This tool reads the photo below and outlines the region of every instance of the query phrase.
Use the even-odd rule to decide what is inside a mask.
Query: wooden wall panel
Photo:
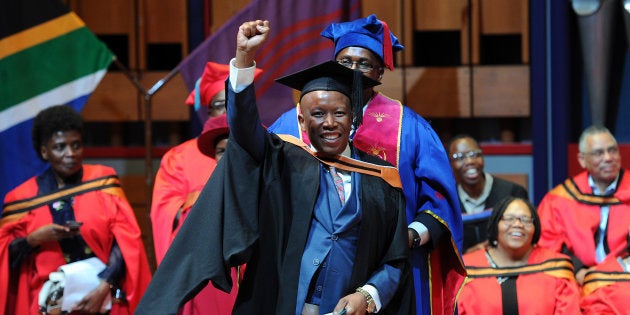
[[[101,34],[110,34],[133,33],[135,25],[135,16],[134,1],[124,0],[92,1],[70,0],[66,3],[74,12],[82,18],[86,24],[93,32]]]
[[[229,1],[223,0],[215,0],[211,2],[211,6],[210,13],[212,18],[212,22],[210,26],[210,34],[214,33],[218,29],[227,21],[243,8],[248,5],[252,1],[248,0],[233,0]]]
[[[398,55],[400,55],[397,60],[397,64],[404,64],[408,66],[412,66],[413,64],[414,49],[413,46],[413,27],[415,19],[413,7],[414,9],[415,4],[414,0],[402,0],[403,7],[399,8],[399,12],[403,12],[404,23],[398,23],[399,27],[394,29],[395,33],[401,38],[403,44],[406,48]]]
[[[516,1],[494,0],[480,0],[480,14],[481,27],[480,32],[483,34],[518,34],[522,33],[522,19],[526,18],[527,11],[522,13],[521,0]]]
[[[474,65],[479,64],[480,56],[480,44],[479,31],[480,27],[479,8],[479,0],[471,0],[469,4],[471,12],[470,11],[470,16],[466,16],[463,20],[464,22],[464,26],[462,30],[462,64],[472,64]]]
[[[460,29],[462,33],[462,64],[467,64],[471,60],[468,56],[468,47],[472,48],[474,64],[478,63],[479,41],[480,34],[494,34],[515,32],[523,34],[523,60],[528,62],[528,0],[519,0],[517,5],[510,1],[494,0],[408,0],[394,1],[362,0],[362,15],[376,14],[381,19],[387,21],[390,27],[406,47],[403,53],[397,53],[398,69],[394,72],[387,71],[383,85],[378,88],[394,98],[403,99],[401,64],[413,65],[413,30],[447,30]],[[470,92],[469,69],[465,67],[409,69],[406,73],[408,105],[424,115],[438,118],[461,117],[514,116],[520,117],[529,115],[529,79],[528,68],[517,67],[497,68],[476,67],[473,85],[475,90]],[[130,60],[132,68],[143,68],[146,58],[144,54],[144,43],[164,43],[181,41],[186,50],[186,0],[114,0],[103,2],[67,0],[72,9],[78,13],[95,32],[103,34],[128,34],[130,42]],[[134,121],[142,119],[143,100],[134,87],[122,73],[109,72],[89,101],[85,113],[86,121]],[[157,120],[170,120],[177,121],[189,119],[188,108],[182,104],[187,94],[180,77],[176,76],[174,80],[168,84],[153,97],[153,118]],[[238,0],[234,1],[216,0],[211,2],[210,14],[212,18],[211,31],[215,31],[242,8],[249,4],[251,0]],[[143,73],[142,85],[147,89],[166,73]],[[136,17],[134,10],[135,1],[143,14]],[[473,20],[469,23],[468,7],[470,3]],[[136,51],[139,55],[140,65],[134,65]],[[136,27],[139,36],[137,52],[135,40]],[[471,92],[474,97],[472,110],[470,100]],[[469,38],[468,26],[473,36]]]
[[[521,51],[523,64],[529,63],[529,0],[508,1],[502,0],[480,0],[479,17],[480,25],[479,30],[476,36],[483,34],[488,35],[515,34],[519,34],[523,37],[521,39],[522,53]]]
[[[137,90],[127,78],[121,72],[108,72],[91,96],[82,112],[83,117],[87,121],[102,121],[107,122],[130,121],[134,121],[139,119],[139,114],[137,109],[137,105],[140,100],[139,94]]]
[[[467,4],[468,0],[443,0],[439,1],[431,0],[416,0],[414,11],[415,13],[415,17],[414,30],[430,30],[434,31],[449,30],[461,30],[465,21],[468,20]]]
[[[188,46],[187,7],[187,0],[145,0],[146,32],[146,44],[169,43],[181,44],[181,57],[186,56],[189,50]]]
[[[530,115],[530,91],[529,68],[526,64],[521,66],[475,66],[473,78],[473,91],[474,117],[526,117]]]
[[[189,121],[189,106],[184,103],[188,95],[188,92],[181,76],[176,75],[152,96],[152,104],[153,112],[152,116],[154,120],[175,121]],[[167,75],[167,72],[146,72],[141,80],[142,85],[148,88],[152,87],[159,80],[163,78]]]
[[[147,30],[146,34],[148,43],[181,43],[183,44],[187,42],[187,0],[146,0],[146,24]],[[185,49],[182,53],[183,55],[189,50]]]
[[[101,82],[88,101],[82,113],[83,117],[87,121],[113,122],[130,121],[138,121],[143,119],[144,98],[124,74],[117,72],[109,72]],[[152,116],[153,120],[172,121],[189,121],[189,108],[184,103],[188,93],[181,76],[175,76],[152,96]],[[165,76],[167,72],[145,72],[139,83],[148,91],[157,81]]]
[[[523,16],[521,19],[522,49],[522,60],[524,64],[529,64],[529,49],[530,45],[529,44],[530,40],[529,39],[530,35],[529,28],[529,0],[521,0],[521,12]]]
[[[404,64],[409,65],[413,65],[413,24],[415,18],[413,8],[415,3],[411,0],[383,1],[376,0],[362,0],[362,16],[367,16],[371,14],[375,14],[381,20],[385,21],[388,25],[390,29],[399,39],[405,48],[403,51],[396,54],[396,64],[400,65]]]
[[[469,69],[462,67],[440,67],[422,68],[417,67],[406,69],[407,94],[406,101],[408,106],[425,117],[441,118],[448,117],[470,117]],[[387,72],[383,79],[383,84],[377,87],[376,90],[381,91],[389,97],[401,100],[404,100],[400,86],[402,85],[402,69],[398,69],[393,72]]]

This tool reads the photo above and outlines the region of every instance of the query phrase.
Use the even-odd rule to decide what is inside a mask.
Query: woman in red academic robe
[[[573,275],[573,268],[568,257],[536,246],[540,233],[540,225],[536,211],[530,202],[521,198],[507,197],[495,206],[488,225],[489,246],[462,256],[468,273],[468,277],[458,300],[459,314],[580,314],[579,303],[579,291]]]
[[[106,266],[97,273],[97,286],[89,291],[72,308],[72,314],[90,314],[103,313],[111,306],[110,315],[132,314],[149,282],[151,275],[139,228],[134,213],[121,188],[119,180],[112,168],[99,165],[86,165],[82,164],[83,144],[83,128],[81,116],[69,106],[59,105],[44,110],[35,117],[33,129],[34,146],[41,158],[51,164],[49,169],[25,182],[6,195],[0,223],[0,247],[6,250],[0,251],[0,313],[11,315],[41,314],[38,298],[45,280],[62,265],[96,257]],[[55,303],[50,303],[42,310],[50,314],[61,311]],[[112,291],[119,294],[113,297]]]

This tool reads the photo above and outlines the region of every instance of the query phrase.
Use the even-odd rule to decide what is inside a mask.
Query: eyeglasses
[[[364,60],[358,61],[354,61],[347,58],[343,58],[345,59],[338,60],[337,62],[345,67],[350,68],[351,68],[355,65],[358,70],[365,73],[365,72],[369,72],[373,70],[374,66],[368,62]]]
[[[594,150],[590,152],[585,152],[581,154],[588,155],[589,155],[597,159],[603,158],[606,152],[611,156],[615,156],[619,154],[619,150],[618,146],[612,146],[606,149],[602,149]]]
[[[518,220],[525,226],[530,226],[534,223],[534,219],[533,217],[523,216],[517,217],[519,216],[504,216],[500,219],[509,225],[515,224],[514,223]]]
[[[452,160],[457,161],[463,161],[468,158],[478,158],[482,156],[483,155],[481,150],[474,150],[476,151],[471,151],[455,153],[451,155]]]

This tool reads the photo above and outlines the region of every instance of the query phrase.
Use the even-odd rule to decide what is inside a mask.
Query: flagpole
[[[129,70],[120,62],[118,58],[114,54],[113,61],[113,62],[123,73],[132,83],[143,95],[146,95],[146,91],[139,81],[138,81],[136,77],[131,74],[130,70]]]

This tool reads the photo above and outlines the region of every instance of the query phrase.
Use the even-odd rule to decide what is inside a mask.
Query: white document
[[[61,266],[59,269],[64,272],[65,278],[65,284],[62,302],[62,311],[66,311],[70,312],[75,305],[88,293],[99,285],[100,281],[97,275],[105,269],[106,265],[96,257],[93,257],[88,259],[83,260]],[[106,308],[107,310],[111,309],[111,302]]]

